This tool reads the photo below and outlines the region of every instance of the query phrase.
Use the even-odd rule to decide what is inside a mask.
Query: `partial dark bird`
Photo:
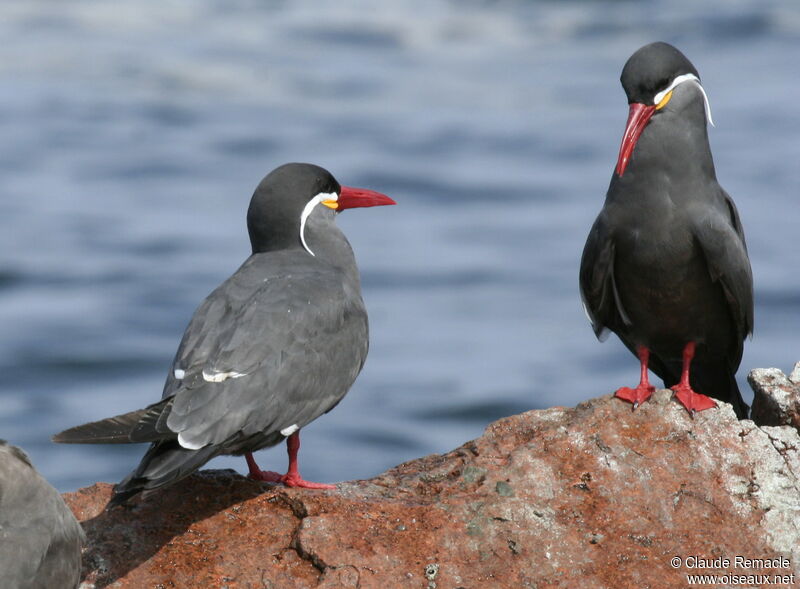
[[[361,294],[359,274],[350,244],[334,222],[336,214],[348,208],[396,204],[391,198],[370,190],[341,186],[328,171],[316,165],[293,163],[276,168],[261,181],[250,202],[246,219],[253,253],[238,270],[207,297],[194,314],[184,334],[165,383],[162,400],[143,409],[69,429],[54,436],[56,443],[152,443],[138,467],[116,487],[110,506],[120,504],[136,494],[169,485],[194,472],[212,458],[222,454],[245,455],[252,478],[291,486],[328,489],[335,486],[303,481],[298,470],[299,430],[336,406],[346,394],[364,365],[368,347],[368,320]],[[251,453],[286,439],[290,465],[285,475],[260,470]]]
[[[718,183],[707,136],[707,122],[712,122],[708,99],[694,65],[674,46],[658,42],[641,47],[627,60],[620,79],[629,101],[629,115],[618,158],[603,207],[590,232],[583,253],[580,272],[580,288],[584,306],[598,338],[613,330],[641,362],[641,377],[638,387],[617,389],[616,396],[637,406],[649,398],[654,389],[648,382],[648,367],[664,380],[690,414],[717,405],[709,396],[732,404],[738,418],[745,418],[748,411],[734,377],[742,358],[743,341],[753,330],[753,281],[743,230],[735,204]]]
[[[82,528],[58,492],[36,471],[28,457],[20,448],[10,445],[4,440],[0,440],[0,575],[2,587],[10,589],[74,589],[80,581],[81,563],[81,551],[86,539]]]

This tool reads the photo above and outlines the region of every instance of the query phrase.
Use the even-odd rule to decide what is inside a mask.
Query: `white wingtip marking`
[[[279,431],[285,437],[287,437],[291,435],[296,432],[299,428],[298,424],[293,424]]]
[[[202,448],[206,444],[199,444],[192,442],[188,440],[184,437],[184,432],[178,433],[178,439],[180,446],[186,449],[193,450],[197,450]]]
[[[177,368],[175,368],[174,371],[174,378],[178,380],[182,380],[185,376],[185,370]]]
[[[234,371],[224,372],[219,372],[210,374],[205,371],[203,371],[202,375],[204,380],[207,382],[212,382],[217,383],[222,382],[230,378],[238,378],[248,375],[245,373],[239,373]]]
[[[306,242],[304,233],[305,229],[305,225],[308,217],[316,206],[325,200],[338,200],[338,195],[334,192],[332,193],[320,193],[313,197],[306,205],[301,213],[300,234],[301,242],[306,251],[313,256],[315,256],[314,252],[309,248]]]

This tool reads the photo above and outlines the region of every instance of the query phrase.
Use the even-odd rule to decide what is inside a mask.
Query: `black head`
[[[619,153],[616,169],[616,174],[621,177],[624,173],[639,138],[652,117],[670,111],[684,111],[700,100],[700,111],[687,112],[684,119],[704,134],[706,121],[713,123],[707,97],[700,83],[698,72],[689,60],[676,48],[666,43],[655,42],[638,49],[628,60],[623,68],[620,80],[628,98],[629,114]],[[673,99],[673,95],[678,97],[668,106]],[[701,107],[705,106],[705,115]]]
[[[247,214],[247,225],[253,251],[258,252],[283,249],[300,245],[300,224],[303,211],[310,201],[319,195],[338,195],[342,187],[327,170],[315,165],[303,163],[287,163],[273,170],[260,182],[252,197]]]
[[[306,223],[313,213],[318,221],[322,222],[323,229],[331,224],[336,212],[351,208],[396,204],[391,198],[370,190],[341,186],[327,170],[313,164],[291,163],[280,166],[269,173],[260,183],[253,194],[247,214],[247,222],[253,253],[302,247],[313,255],[306,242]]]
[[[668,87],[676,77],[687,74],[692,74],[699,79],[699,74],[691,62],[676,48],[669,44],[662,42],[656,42],[644,46],[637,50],[628,60],[623,68],[620,80],[628,99],[628,103],[638,103],[648,105],[653,105],[655,96]]]

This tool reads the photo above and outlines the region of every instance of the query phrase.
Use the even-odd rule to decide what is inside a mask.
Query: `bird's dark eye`
[[[668,87],[670,80],[667,78],[662,78],[656,85],[656,90],[659,91],[666,89]]]

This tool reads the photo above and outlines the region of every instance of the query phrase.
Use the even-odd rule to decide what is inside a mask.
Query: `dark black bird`
[[[0,439],[0,575],[2,587],[10,589],[71,589],[77,586],[80,580],[82,547],[85,542],[85,535],[79,523],[60,495],[35,469],[26,454],[20,449]]]
[[[223,454],[245,455],[252,478],[308,488],[336,488],[302,480],[297,469],[299,430],[337,405],[347,392],[363,366],[368,350],[368,320],[360,289],[360,278],[350,244],[334,222],[337,213],[348,208],[395,204],[391,198],[373,191],[341,186],[328,171],[314,165],[292,163],[275,169],[260,182],[251,200],[246,220],[253,254],[199,306],[186,329],[166,381],[161,401],[143,409],[70,429],[56,435],[53,441],[71,443],[152,443],[136,470],[116,486],[110,505],[120,504],[137,493],[166,486],[194,472],[213,457]],[[287,439],[290,467],[285,475],[259,470],[251,453]]]
[[[669,386],[690,414],[717,405],[707,395],[732,404],[737,416],[746,418],[748,409],[739,392],[734,376],[742,357],[744,339],[753,330],[753,291],[752,276],[742,227],[735,204],[718,183],[707,136],[707,122],[711,122],[710,108],[696,69],[681,52],[667,43],[652,43],[637,50],[622,69],[621,82],[631,107],[618,159],[603,208],[590,231],[581,260],[580,287],[584,305],[599,339],[611,329],[641,361],[641,380],[637,388],[620,388],[615,395],[638,406],[655,390],[647,380],[648,365]]]

